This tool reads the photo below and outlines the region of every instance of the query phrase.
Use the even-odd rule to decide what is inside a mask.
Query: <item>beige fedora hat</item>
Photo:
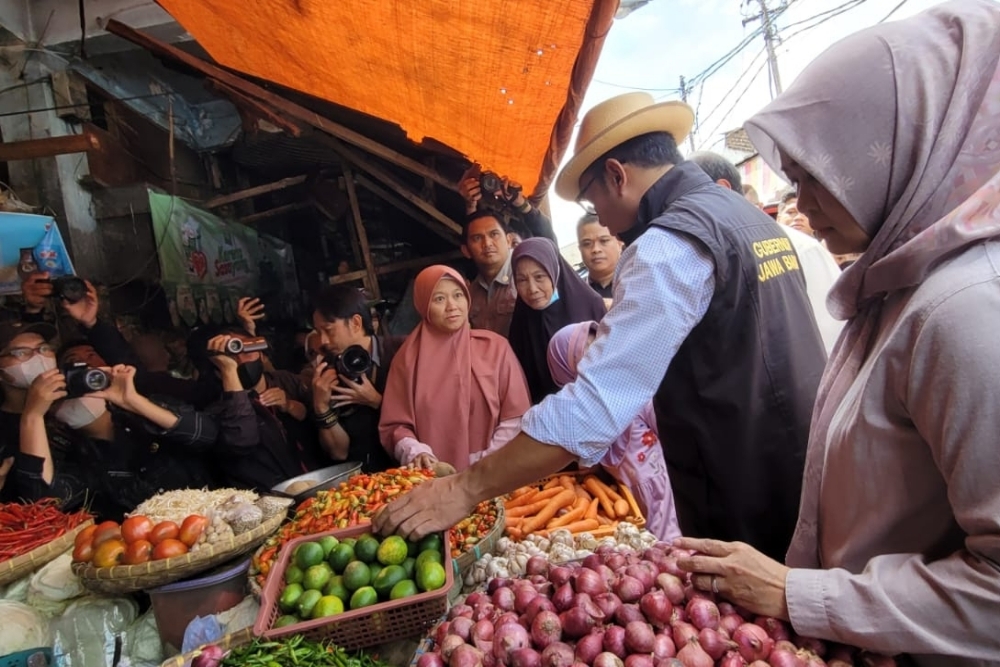
[[[573,200],[579,195],[579,178],[599,157],[615,147],[635,137],[652,132],[666,132],[672,135],[678,145],[688,136],[694,123],[694,113],[691,107],[684,102],[674,101],[655,103],[651,95],[645,92],[634,92],[620,95],[602,102],[587,112],[583,119],[578,133],[573,156],[558,175],[555,185],[555,192],[564,199]]]

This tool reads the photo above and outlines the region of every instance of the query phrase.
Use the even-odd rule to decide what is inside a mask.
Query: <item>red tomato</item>
[[[94,535],[97,529],[97,524],[92,524],[79,532],[76,536],[73,545],[78,546],[84,542],[91,543]]]
[[[180,529],[176,523],[171,521],[163,521],[154,526],[150,534],[149,539],[155,546],[167,539],[177,539]]]
[[[93,546],[96,548],[106,541],[113,539],[121,539],[121,529],[118,523],[113,521],[105,521],[98,525],[93,535]]]
[[[126,519],[122,524],[122,535],[127,544],[130,544],[142,540],[148,540],[154,526],[153,522],[147,517],[143,516],[134,516]]]
[[[73,562],[89,562],[93,559],[94,550],[93,545],[91,540],[86,540],[77,544],[76,543],[72,556]]]
[[[190,515],[184,519],[179,534],[179,540],[189,547],[193,546],[197,541],[209,524],[209,519],[200,515]]]
[[[181,541],[173,538],[167,538],[156,544],[152,551],[152,559],[157,560],[174,557],[186,554],[189,548]]]
[[[131,565],[141,564],[149,561],[152,553],[153,547],[152,543],[145,539],[141,539],[128,544],[122,561],[124,564]]]
[[[124,541],[120,539],[108,539],[97,546],[94,552],[92,563],[98,567],[111,567],[117,565],[121,562],[126,547]]]

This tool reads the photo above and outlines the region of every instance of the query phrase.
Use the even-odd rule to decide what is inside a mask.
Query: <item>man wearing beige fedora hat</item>
[[[524,414],[521,434],[505,447],[503,457],[487,457],[461,474],[424,485],[387,507],[376,519],[377,527],[416,536],[454,524],[479,500],[495,497],[577,461],[586,466],[596,464],[644,404],[653,399],[682,532],[688,535],[747,542],[773,557],[783,557],[796,520],[811,409],[826,356],[793,247],[768,216],[731,191],[717,186],[697,165],[684,161],[677,148],[691,130],[694,118],[691,108],[680,102],[655,103],[647,93],[631,93],[607,100],[588,112],[581,123],[574,154],[556,180],[556,192],[564,198],[590,202],[603,224],[626,243],[615,278],[614,303],[580,365],[578,379]]]

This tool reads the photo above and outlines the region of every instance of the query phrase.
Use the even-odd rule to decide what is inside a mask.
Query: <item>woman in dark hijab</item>
[[[535,237],[520,243],[512,253],[512,270],[518,297],[511,323],[509,341],[526,375],[533,404],[559,389],[550,375],[547,359],[548,344],[553,335],[564,326],[580,322],[601,320],[606,311],[603,299],[580,278],[566,260],[561,257],[555,244],[549,238]]]

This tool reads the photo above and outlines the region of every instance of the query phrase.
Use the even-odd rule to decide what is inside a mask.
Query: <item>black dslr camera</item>
[[[64,276],[46,281],[52,285],[53,289],[51,296],[53,299],[65,301],[71,304],[75,304],[87,297],[88,289],[85,281],[77,276]]]
[[[63,373],[65,377],[67,394],[69,398],[77,398],[95,392],[107,389],[111,382],[110,374],[101,369],[89,367],[86,363],[79,362],[64,366]]]
[[[324,360],[328,366],[335,369],[339,376],[350,378],[353,382],[358,383],[367,374],[371,367],[372,361],[370,354],[360,345],[353,345],[348,347],[340,355],[326,354]]]
[[[509,185],[504,190],[504,182],[502,178],[494,172],[486,171],[480,174],[479,181],[482,197],[481,201],[487,208],[502,209],[508,206],[517,198],[521,191],[520,187],[516,187]]]

